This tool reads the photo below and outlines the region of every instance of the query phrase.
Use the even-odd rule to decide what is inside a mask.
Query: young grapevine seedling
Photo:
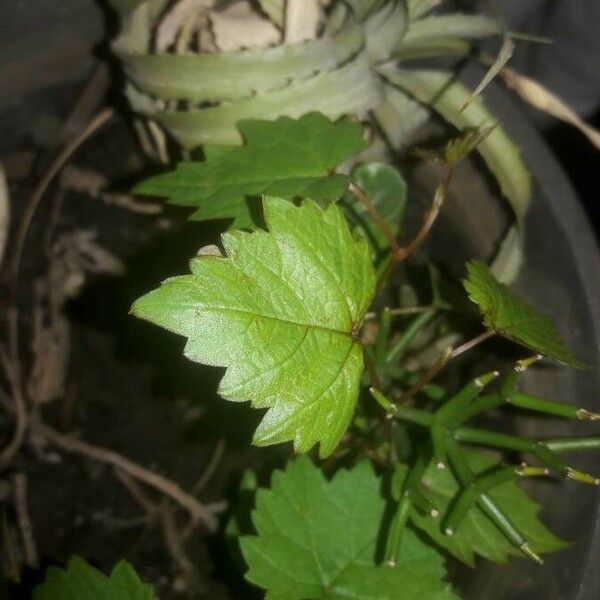
[[[434,267],[428,268],[433,300],[423,307],[399,304],[399,285],[411,286],[407,273],[443,208],[455,165],[493,132],[492,128],[470,131],[429,157],[442,162],[445,173],[419,229],[410,237],[401,231],[407,191],[399,172],[387,165],[365,163],[348,175],[333,172],[337,166],[364,147],[361,126],[347,121],[334,122],[313,113],[297,121],[286,118],[272,122],[248,121],[239,126],[248,143],[240,148],[207,149],[205,162],[180,165],[177,170],[144,182],[137,189],[195,209],[192,218],[231,218],[235,227],[221,236],[223,252],[205,253],[191,260],[189,274],[171,278],[133,304],[132,313],[187,338],[184,354],[195,362],[227,368],[217,392],[228,401],[249,401],[255,409],[267,409],[253,439],[260,446],[292,441],[295,452],[304,453],[316,445],[335,473],[329,481],[311,461],[302,456],[273,474],[270,488],[257,491],[252,532],[237,527],[250,581],[267,590],[266,598],[387,598],[448,599],[457,597],[446,582],[440,548],[472,566],[476,555],[500,562],[521,553],[542,564],[541,554],[565,547],[538,519],[539,507],[515,484],[520,478],[556,476],[598,486],[597,477],[573,469],[559,456],[563,450],[600,447],[599,439],[536,440],[469,425],[468,421],[488,410],[502,406],[569,419],[597,421],[599,414],[525,393],[518,388],[519,375],[543,357],[571,368],[583,366],[564,345],[553,323],[499,282],[481,259],[468,262],[464,289],[447,287]],[[512,369],[482,373],[453,393],[433,381],[450,362],[497,335],[526,347],[532,356],[517,362]],[[444,314],[455,311],[475,334],[460,341],[461,329],[435,360],[419,360],[417,339],[439,348],[436,325],[450,326]],[[473,446],[517,452],[535,462],[510,464],[469,447]],[[468,299],[479,309],[479,316],[463,308]],[[341,457],[350,470],[339,468]],[[415,531],[425,533],[426,545]]]

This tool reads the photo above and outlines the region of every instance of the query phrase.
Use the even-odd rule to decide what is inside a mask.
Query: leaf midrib
[[[355,341],[352,335],[352,327],[350,331],[342,330],[310,323],[304,323],[283,318],[266,315],[260,313],[234,308],[215,306],[211,306],[203,311],[205,312],[225,312],[234,313],[242,315],[246,315],[257,318],[267,320],[279,322],[295,326],[324,331],[329,333],[333,333],[349,337]],[[197,311],[202,310],[198,308],[197,304],[190,304],[186,306]],[[186,308],[185,303],[179,306]]]

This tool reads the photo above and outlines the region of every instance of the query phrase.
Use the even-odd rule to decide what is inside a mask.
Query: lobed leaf
[[[205,147],[205,162],[180,163],[175,171],[151,178],[136,186],[134,193],[166,197],[173,204],[194,207],[195,211],[190,218],[194,220],[233,218],[233,228],[250,228],[253,224],[253,212],[259,205],[252,200],[263,194],[287,198],[308,197],[321,202],[337,200],[345,191],[349,180],[346,175],[331,173],[339,164],[365,147],[360,124],[344,120],[334,123],[319,113],[311,113],[297,120],[282,117],[274,121],[247,120],[239,123],[238,128],[247,143],[240,147]]]
[[[270,408],[255,433],[254,444],[265,445],[293,440],[296,451],[303,453],[319,442],[321,457],[331,454],[350,422],[357,399],[363,367],[363,351],[357,335],[375,291],[375,275],[366,242],[352,236],[340,208],[332,204],[325,211],[308,199],[299,208],[282,199],[264,198],[263,205],[268,231],[243,232],[235,231],[223,234],[222,241],[227,257],[199,256],[191,261],[192,274],[167,280],[161,287],[138,300],[132,308],[133,314],[188,338],[184,354],[192,360],[210,365],[229,367],[219,386],[219,394],[231,401],[250,401],[255,408]]]
[[[396,566],[377,565],[375,561],[377,542],[386,505],[378,492],[381,482],[368,462],[362,462],[350,470],[339,470],[331,481],[327,481],[319,470],[304,456],[288,464],[286,470],[273,473],[271,488],[258,490],[252,519],[257,531],[257,536],[245,536],[240,539],[242,552],[249,567],[246,577],[251,582],[267,590],[267,600],[302,600],[307,598],[335,600],[355,599],[359,600],[458,600],[449,585],[444,583],[445,571],[442,558],[434,549],[423,542],[410,530],[404,531],[400,559]]]
[[[472,301],[477,304],[483,317],[485,326],[503,336],[549,358],[567,366],[576,367],[582,366],[565,345],[550,318],[530,306],[494,277],[487,265],[482,260],[474,260],[467,264],[468,277],[463,283]]]
[[[74,556],[69,561],[66,569],[51,567],[47,569],[45,582],[37,586],[33,592],[33,600],[153,600],[154,595],[151,587],[140,580],[132,566],[125,561],[120,561],[113,569],[108,577],[81,558]]]
[[[413,508],[411,515],[411,522],[425,533],[436,543],[463,562],[471,566],[475,566],[475,556],[479,555],[492,561],[502,563],[507,562],[511,556],[521,556],[520,550],[514,546],[478,506],[474,505],[468,511],[464,519],[452,536],[446,535],[442,529],[445,517],[460,487],[449,469],[440,470],[432,463],[423,476],[420,490],[438,511],[439,515],[436,519]],[[552,534],[538,518],[540,506],[535,502],[514,482],[508,482],[500,485],[487,493],[527,540],[535,553],[547,553],[565,548],[569,545]],[[498,461],[486,454],[471,450],[464,450],[470,465],[475,473],[480,474],[498,466]]]

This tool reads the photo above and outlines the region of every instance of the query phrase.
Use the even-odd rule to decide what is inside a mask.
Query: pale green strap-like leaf
[[[417,40],[421,41],[442,38],[455,37],[471,39],[484,38],[501,33],[502,29],[494,19],[479,15],[453,14],[451,15],[439,15],[427,17],[411,23],[405,36],[405,42],[410,43]]]
[[[407,142],[410,135],[427,122],[430,116],[429,111],[420,103],[416,101],[399,89],[386,82],[383,87],[384,101],[373,110],[374,116],[381,127],[388,141],[394,149],[398,149]]]
[[[399,0],[389,0],[382,7],[370,14],[363,24],[365,33],[366,43],[366,51],[371,61],[377,61],[384,60],[390,57],[401,43],[407,28],[408,23],[405,4]]]
[[[415,20],[421,17],[432,10],[443,2],[443,0],[406,0],[407,7],[410,20]]]
[[[471,49],[471,44],[463,39],[456,37],[440,37],[429,39],[416,39],[409,41],[404,40],[394,53],[394,58],[400,61],[404,61],[419,60],[441,56],[456,55],[463,55],[468,53]]]
[[[145,4],[147,5],[151,15],[154,17],[161,14],[168,4],[170,0],[108,0],[109,4],[122,15],[125,15],[132,12],[138,5]]]
[[[231,100],[252,96],[256,92],[260,93],[285,86],[291,80],[296,81],[310,78],[314,73],[333,70],[356,54],[363,44],[363,35],[359,26],[344,29],[333,38],[327,35],[319,39],[301,44],[283,45],[246,51],[183,55],[163,54],[147,54],[119,52],[129,79],[143,92],[161,99],[185,99],[193,102]]]
[[[490,266],[491,271],[496,278],[502,283],[509,284],[516,280],[523,264],[523,243],[522,239],[523,235],[522,229],[514,225],[510,225],[499,245],[492,264]]]
[[[377,106],[381,100],[381,83],[363,53],[343,67],[334,71],[322,73],[308,80],[292,84],[284,89],[251,98],[201,110],[165,112],[157,112],[150,115],[162,124],[184,147],[191,148],[206,144],[223,144],[228,145],[239,144],[242,140],[235,125],[239,120],[251,118],[273,119],[279,116],[299,117],[311,111],[319,111],[333,120],[347,114],[363,114]]]
[[[514,42],[508,37],[506,37],[501,47],[497,57],[471,95],[465,102],[461,108],[461,111],[465,110],[473,101],[476,98],[480,96],[483,91],[499,73],[511,58],[515,48]]]
[[[283,28],[284,22],[285,0],[258,0],[260,5],[262,9],[269,17],[279,28]]]
[[[388,0],[346,0],[346,2],[339,2],[335,4],[348,4],[351,8],[358,20],[362,21],[383,3]]]

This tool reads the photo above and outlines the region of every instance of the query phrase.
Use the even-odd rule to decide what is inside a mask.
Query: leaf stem
[[[449,347],[440,357],[420,378],[413,386],[403,393],[401,399],[404,403],[412,398],[441,371],[448,362],[453,359],[483,342],[495,335],[495,331],[487,330],[481,334],[467,341],[455,348]]]
[[[421,504],[423,499],[426,507],[429,503],[428,500],[423,498],[418,489],[421,480],[424,472],[429,462],[429,458],[421,452],[416,459],[405,478],[400,498],[397,504],[397,507],[389,527],[385,551],[385,561],[388,566],[395,566],[400,557],[401,541],[402,535],[409,517],[410,510],[414,502]]]
[[[552,452],[567,452],[587,450],[600,450],[600,437],[585,437],[581,438],[564,438],[552,439],[544,441],[544,443]]]
[[[518,548],[527,556],[542,565],[544,561],[531,548],[526,540],[486,492],[478,492],[475,501],[480,508],[500,530],[512,544]],[[446,439],[449,459],[453,469],[461,485],[467,489],[473,487],[476,477],[456,440],[448,435]],[[451,535],[455,532],[449,526],[446,530],[446,535]],[[489,483],[495,483],[492,475]]]
[[[411,241],[405,246],[394,252],[394,257],[397,262],[401,262],[405,260],[415,252],[421,245],[431,230],[445,202],[448,192],[450,183],[453,173],[453,167],[448,164],[444,164],[444,176],[435,191],[431,207],[424,215],[423,222],[420,229]]]
[[[363,205],[375,223],[387,240],[394,256],[396,256],[400,249],[397,241],[393,232],[376,207],[362,188],[352,181],[349,184],[349,190]]]
[[[413,319],[401,336],[394,344],[387,355],[386,362],[391,363],[398,362],[402,357],[409,346],[416,336],[432,319],[435,315],[434,309],[430,309],[425,312],[423,312]]]

